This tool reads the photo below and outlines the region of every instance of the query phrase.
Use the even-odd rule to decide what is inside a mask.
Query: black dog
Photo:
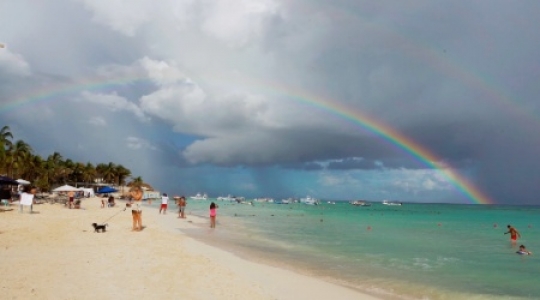
[[[108,225],[107,223],[99,225],[96,223],[92,223],[93,228],[94,226],[95,232],[106,232],[106,228]]]

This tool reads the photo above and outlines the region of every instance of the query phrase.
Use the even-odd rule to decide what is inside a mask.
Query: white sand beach
[[[43,204],[34,206],[35,214],[19,214],[14,204],[14,210],[0,213],[0,250],[2,254],[0,262],[0,284],[2,299],[216,299],[375,299],[379,298],[315,278],[290,271],[245,260],[233,254],[197,241],[183,234],[181,228],[191,228],[208,220],[191,216],[186,219],[177,219],[175,212],[159,216],[157,208],[152,207],[143,211],[143,223],[146,228],[141,232],[131,232],[131,211],[123,211],[124,203],[119,201],[117,208],[100,208],[100,198],[83,199],[82,209],[68,209],[60,204]],[[95,233],[90,223],[107,221],[107,233]],[[176,225],[170,228],[171,221]]]

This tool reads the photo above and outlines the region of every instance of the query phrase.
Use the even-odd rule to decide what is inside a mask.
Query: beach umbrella
[[[19,183],[15,180],[9,177],[5,176],[0,176],[0,185],[18,185]]]
[[[81,189],[68,185],[63,185],[65,186],[61,186],[52,190],[54,192],[65,192],[76,191],[80,191]]]
[[[110,193],[117,192],[118,190],[108,186],[104,186],[106,187],[103,187],[96,192],[98,193],[102,193],[102,194],[106,193]]]
[[[24,185],[29,185],[30,183],[29,181],[22,179],[18,179],[16,180],[19,184]]]

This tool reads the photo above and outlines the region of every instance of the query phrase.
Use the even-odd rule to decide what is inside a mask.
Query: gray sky
[[[26,140],[42,157],[58,150],[65,158],[94,163],[118,162],[164,192],[189,195],[204,191],[213,197],[230,194],[249,197],[302,197],[307,195],[324,199],[475,203],[460,192],[444,172],[434,169],[360,122],[344,118],[343,113],[360,114],[405,136],[437,157],[436,163],[469,180],[495,203],[540,204],[539,117],[540,68],[539,1],[299,1],[257,0],[183,1],[72,0],[24,1],[1,1],[0,6],[0,43],[7,46],[0,49],[0,125],[9,125],[16,139]],[[345,106],[345,111],[327,109]]]

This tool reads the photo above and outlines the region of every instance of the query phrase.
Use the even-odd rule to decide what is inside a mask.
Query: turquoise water
[[[220,207],[218,211],[218,229],[211,235],[201,233],[208,230],[193,230],[187,233],[194,237],[229,249],[239,255],[284,266],[326,278],[348,286],[383,295],[398,295],[416,299],[540,299],[540,211],[539,207],[434,204],[405,204],[401,206],[388,206],[376,203],[369,207],[353,206],[345,202],[315,206],[300,204],[279,205],[275,204],[235,204],[216,201]],[[515,253],[517,249],[509,241],[509,235],[504,235],[507,224],[511,224],[523,234],[517,245],[524,244],[535,254],[531,256],[520,256]],[[190,201],[188,205],[188,212],[206,217],[209,201]]]

